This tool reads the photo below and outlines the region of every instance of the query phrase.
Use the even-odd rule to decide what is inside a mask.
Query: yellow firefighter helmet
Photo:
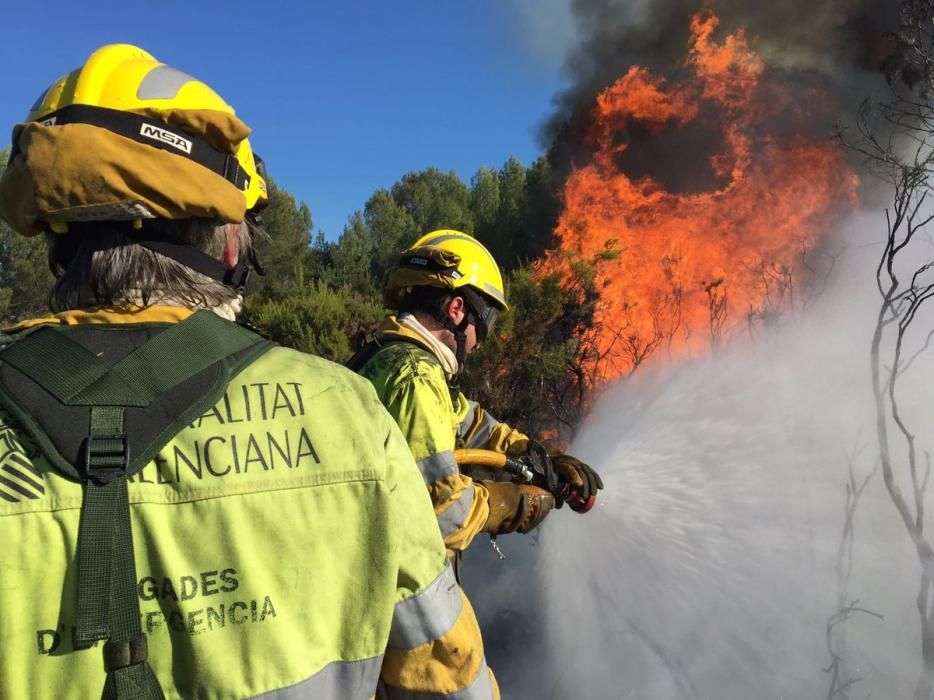
[[[233,223],[242,222],[247,211],[261,207],[267,200],[263,163],[252,151],[247,137],[251,131],[220,96],[200,80],[160,62],[141,48],[121,43],[98,48],[82,66],[54,82],[33,105],[26,122],[15,127],[10,161],[0,181],[0,215],[23,235],[35,235],[43,230],[66,231],[68,222],[157,218],[181,219],[193,217],[216,218]]]

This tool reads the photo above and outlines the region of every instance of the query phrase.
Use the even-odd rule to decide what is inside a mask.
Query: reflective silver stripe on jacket
[[[475,492],[474,484],[472,484],[463,491],[458,499],[449,505],[447,509],[438,514],[438,522],[443,537],[446,537],[464,527],[468,515],[473,503]]]
[[[410,649],[438,639],[450,630],[459,618],[463,605],[461,593],[452,568],[447,562],[444,569],[434,581],[415,595],[396,604],[388,645],[392,649]]]
[[[487,446],[493,431],[500,421],[481,408],[473,401],[468,401],[469,410],[458,429],[458,434],[464,441],[464,446],[468,448],[477,448],[481,449]],[[474,427],[479,413],[480,419],[478,425]]]
[[[256,696],[257,700],[330,700],[338,697],[344,700],[368,700],[375,694],[383,659],[381,655],[371,658],[352,662],[334,661],[309,678],[293,685]]]
[[[391,700],[492,700],[493,696],[492,682],[488,668],[484,659],[481,665],[478,675],[468,688],[448,694],[442,694],[422,693],[399,689],[387,686],[388,696]]]
[[[470,400],[466,400],[468,408],[467,412],[459,425],[457,433],[459,437],[463,437],[473,424],[476,415],[476,411],[479,406],[477,402]]]
[[[430,484],[434,482],[458,473],[459,471],[453,452],[448,450],[417,460],[417,464],[426,484]]]

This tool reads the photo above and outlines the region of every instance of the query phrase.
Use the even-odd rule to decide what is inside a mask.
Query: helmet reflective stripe
[[[483,291],[484,291],[498,301],[504,305],[506,304],[505,298],[501,291],[497,289],[492,285],[486,282],[482,282]]]
[[[184,72],[167,65],[162,65],[151,70],[141,82],[137,91],[137,98],[145,100],[156,99],[172,99],[176,97],[183,86],[190,82],[196,81],[195,78]]]

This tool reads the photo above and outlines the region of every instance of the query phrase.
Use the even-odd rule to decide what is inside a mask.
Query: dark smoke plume
[[[577,26],[578,41],[566,59],[566,68],[573,84],[555,97],[556,110],[541,129],[542,143],[550,149],[550,162],[562,176],[572,166],[587,158],[585,135],[595,97],[635,64],[677,80],[685,54],[691,16],[706,7],[720,18],[719,37],[743,28],[753,49],[765,59],[770,74],[804,104],[813,100],[815,94],[832,96],[833,107],[810,111],[807,120],[789,118],[786,130],[815,136],[832,134],[836,123],[855,111],[862,100],[886,88],[881,72],[893,49],[892,35],[899,27],[901,0],[715,0],[705,3],[694,0],[571,0],[571,11]],[[646,173],[642,159],[654,160],[665,145],[657,143],[641,157],[635,157],[633,175],[653,174],[665,181],[665,173]],[[642,141],[637,128],[626,136],[632,144]],[[684,153],[683,137],[673,139],[672,148]],[[669,184],[681,190],[677,178]]]

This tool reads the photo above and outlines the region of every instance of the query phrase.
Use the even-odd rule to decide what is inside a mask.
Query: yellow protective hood
[[[426,286],[444,289],[454,289],[457,285],[451,273],[456,271],[461,259],[457,254],[437,247],[423,246],[410,249],[403,252],[403,260],[385,273],[382,288],[383,298],[386,308],[397,310],[401,308],[404,299],[415,287]],[[419,259],[419,265],[407,262],[412,259]]]
[[[454,352],[446,346],[424,326],[411,313],[403,313],[396,316],[390,316],[383,324],[380,329],[384,336],[399,336],[414,339],[431,352],[439,361],[448,380],[458,373],[458,364]]]
[[[145,145],[102,128],[86,124],[44,125],[38,121],[15,126],[13,137],[15,155],[0,179],[0,216],[22,235],[36,235],[49,228],[43,223],[146,218],[216,218],[233,224],[244,220],[246,208],[244,193],[228,180],[197,163],[164,150]],[[217,110],[139,110],[139,114],[182,128],[220,150],[233,152],[251,130],[234,115]]]

